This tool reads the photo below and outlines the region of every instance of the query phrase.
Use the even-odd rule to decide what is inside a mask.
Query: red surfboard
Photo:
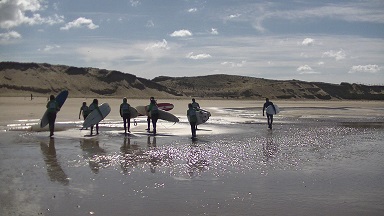
[[[157,103],[158,108],[165,111],[169,111],[173,109],[174,107],[174,105],[170,103]],[[142,116],[142,114],[139,114],[139,116]]]
[[[157,105],[159,109],[166,111],[169,111],[173,109],[174,107],[174,105],[170,103],[158,103]]]

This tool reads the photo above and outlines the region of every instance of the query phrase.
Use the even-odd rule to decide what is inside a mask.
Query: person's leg
[[[50,136],[53,136],[54,134],[54,126],[56,117],[56,113],[48,113],[48,120],[49,124]]]
[[[196,136],[196,125],[197,127],[196,123],[192,122],[191,125],[192,138],[195,138]]]
[[[273,115],[271,115],[270,118],[270,129],[272,129],[273,119]]]
[[[150,131],[150,127],[151,119],[148,115],[147,120],[147,126],[148,124],[147,130]]]
[[[268,128],[270,128],[271,124],[270,123],[270,114],[267,114],[267,115]]]
[[[96,124],[96,134],[99,134],[99,124]]]
[[[156,126],[158,118],[158,115],[153,115],[155,116],[152,116],[153,132],[153,134],[156,134]]]
[[[130,115],[127,116],[128,132],[130,133]]]
[[[127,133],[126,122],[127,122],[127,118],[123,115],[123,123],[125,135]]]

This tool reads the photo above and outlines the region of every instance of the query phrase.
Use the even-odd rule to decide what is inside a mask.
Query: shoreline
[[[350,102],[336,103],[309,102],[305,103],[286,102],[273,100],[281,109],[280,115],[276,115],[273,130],[267,129],[266,118],[261,112],[262,101],[226,101],[197,100],[201,106],[213,113],[207,123],[198,126],[197,140],[190,140],[190,127],[186,118],[187,103],[191,100],[158,100],[174,103],[175,107],[171,112],[181,119],[177,124],[162,122],[158,125],[158,136],[146,133],[146,117],[137,118],[138,125],[131,129],[132,135],[124,136],[122,121],[117,111],[122,99],[99,99],[100,103],[108,102],[113,110],[100,125],[100,135],[89,136],[90,130],[79,130],[83,121],[77,118],[83,98],[68,98],[58,115],[55,135],[51,139],[47,128],[39,129],[38,123],[45,110],[46,98],[29,101],[18,98],[0,98],[0,125],[1,129],[0,150],[0,188],[3,207],[0,211],[0,215],[96,215],[121,214],[144,215],[159,213],[163,215],[251,215],[256,213],[262,215],[343,215],[378,214],[384,210],[382,178],[384,174],[380,165],[384,162],[384,148],[382,144],[384,137],[384,112],[383,103]],[[133,106],[147,104],[148,100],[127,100]],[[29,125],[31,129],[9,130],[24,125]]]

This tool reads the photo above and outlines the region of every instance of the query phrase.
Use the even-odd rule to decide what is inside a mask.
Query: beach
[[[44,115],[47,98],[37,97],[32,100],[28,97],[0,97],[0,201],[2,206],[0,215],[380,215],[384,210],[384,144],[384,101],[315,101],[273,100],[280,108],[280,113],[274,117],[273,130],[269,129],[262,111],[263,101],[231,100],[197,100],[201,107],[211,112],[212,116],[206,123],[198,126],[197,140],[191,140],[191,133],[186,113],[189,100],[159,99],[158,102],[170,102],[176,106],[170,112],[181,119],[177,124],[159,120],[156,137],[146,132],[147,124],[144,115],[131,121],[131,135],[125,136],[119,109],[122,99],[98,98],[100,103],[109,103],[113,111],[100,123],[100,135],[90,137],[90,130],[80,130],[83,120],[78,118],[82,102],[91,103],[93,98],[68,98],[57,116],[55,135],[50,139],[48,128],[39,128],[39,119]],[[128,103],[134,107],[148,104],[148,99],[128,99]]]

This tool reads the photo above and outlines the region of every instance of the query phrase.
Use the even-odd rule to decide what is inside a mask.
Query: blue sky
[[[212,74],[229,74],[283,80],[292,79],[336,83],[345,82],[369,84],[384,84],[384,1],[380,0],[323,1],[319,0],[275,1],[240,0],[58,0],[0,0],[0,61],[38,62],[83,67],[92,67],[117,70],[150,79],[159,76],[196,76]]]

